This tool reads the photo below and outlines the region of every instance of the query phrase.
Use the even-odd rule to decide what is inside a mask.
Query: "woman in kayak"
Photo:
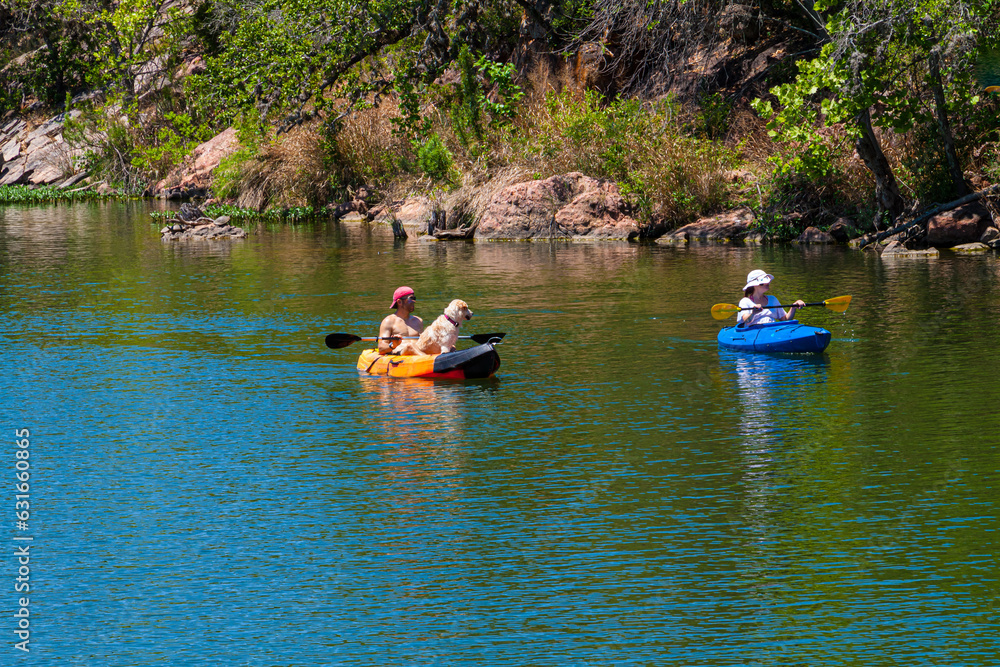
[[[739,303],[739,307],[749,309],[739,311],[738,322],[746,326],[793,319],[797,309],[806,306],[802,299],[795,301],[787,312],[780,307],[780,302],[772,295],[767,294],[773,276],[762,270],[752,270],[747,277],[747,282],[744,288],[744,296]]]

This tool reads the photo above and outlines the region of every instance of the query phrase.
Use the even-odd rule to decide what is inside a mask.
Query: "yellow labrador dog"
[[[437,317],[421,334],[418,340],[406,340],[394,350],[401,355],[418,355],[423,354],[430,355],[455,351],[459,330],[463,321],[471,320],[473,313],[466,302],[456,299],[447,306],[443,314]]]

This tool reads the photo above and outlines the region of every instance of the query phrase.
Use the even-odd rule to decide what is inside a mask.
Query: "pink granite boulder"
[[[476,238],[493,239],[543,239],[576,238],[631,239],[638,237],[640,225],[631,215],[631,209],[613,182],[589,177],[577,171],[544,179],[518,183],[498,191],[489,201],[481,217],[475,234]]]

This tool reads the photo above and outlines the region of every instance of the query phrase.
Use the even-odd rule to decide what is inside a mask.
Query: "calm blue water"
[[[997,508],[1000,264],[995,255],[890,264],[858,251],[787,248],[667,248],[608,243],[399,244],[384,232],[325,226],[265,229],[237,244],[162,245],[142,205],[93,204],[38,209],[0,208],[0,433],[5,442],[0,612],[0,664],[89,665],[1000,665]],[[353,367],[360,346],[332,352],[322,342],[331,330],[373,335],[394,287],[406,283],[417,289],[419,314],[430,319],[452,298],[465,298],[477,313],[470,331],[507,331],[498,379],[466,383],[364,378]],[[833,331],[831,350],[818,358],[739,355],[717,350],[711,304],[736,301],[747,271],[759,267],[777,275],[771,290],[782,299],[855,296],[845,315],[809,308],[799,319]],[[14,536],[31,536],[30,654],[15,651]],[[30,530],[17,531],[14,514],[15,428],[30,428]]]

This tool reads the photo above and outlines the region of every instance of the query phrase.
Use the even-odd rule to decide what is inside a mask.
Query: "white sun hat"
[[[747,284],[743,287],[744,291],[757,285],[769,283],[773,280],[773,276],[762,270],[757,269],[750,272],[747,277]]]

